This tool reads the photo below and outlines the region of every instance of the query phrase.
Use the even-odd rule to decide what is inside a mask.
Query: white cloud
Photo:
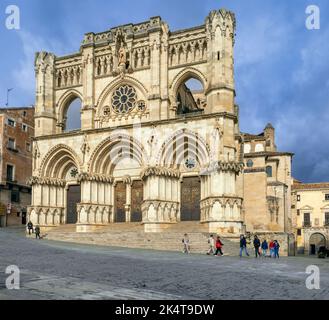
[[[51,39],[44,39],[37,35],[25,31],[21,31],[18,33],[22,42],[23,51],[22,49],[23,54],[22,59],[18,62],[17,67],[13,72],[13,77],[17,86],[29,95],[34,94],[35,90],[35,82],[34,65],[35,53],[39,51],[43,51],[58,52],[62,48],[62,44]]]

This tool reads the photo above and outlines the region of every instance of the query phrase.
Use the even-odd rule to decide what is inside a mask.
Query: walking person
[[[263,257],[266,257],[267,256],[268,244],[266,240],[266,238],[262,243],[261,247],[262,249],[262,253]]]
[[[30,220],[27,225],[28,230],[29,234],[29,235],[33,234],[33,224]]]
[[[242,256],[244,250],[246,254],[249,258],[249,254],[247,250],[247,243],[246,239],[244,235],[241,235],[240,240],[240,259]]]
[[[272,239],[269,245],[270,253],[270,257],[273,258],[274,258],[274,251],[275,245],[273,240]]]
[[[214,255],[216,251],[215,246],[215,240],[213,235],[209,235],[211,236],[208,238],[209,249],[207,253],[207,255]]]
[[[183,247],[183,253],[185,254],[189,254],[190,252],[190,243],[189,238],[187,234],[184,234],[184,238],[182,239]]]
[[[215,255],[218,256],[223,256],[223,254],[222,250],[223,244],[219,236],[218,235],[216,242],[216,250]]]
[[[255,235],[254,238],[253,245],[254,243],[255,253],[255,258],[261,257],[260,250],[261,243],[257,235]]]
[[[41,231],[39,226],[37,225],[35,228],[36,239],[41,239],[40,234]]]
[[[276,239],[274,242],[274,258],[278,258],[278,259],[280,258],[279,253],[280,245],[278,241]]]

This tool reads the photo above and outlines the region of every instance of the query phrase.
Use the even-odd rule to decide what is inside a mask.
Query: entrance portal
[[[320,233],[314,233],[310,238],[310,254],[313,255],[317,254],[320,248],[321,247],[326,246],[326,240],[324,235]]]
[[[200,179],[197,177],[185,177],[181,185],[181,221],[200,221],[201,216],[200,211],[201,188]]]
[[[133,181],[132,185],[131,198],[131,222],[142,222],[142,212],[141,207],[143,200],[143,182],[141,181]]]
[[[126,205],[126,185],[122,182],[118,182],[115,187],[115,222],[118,223],[122,223],[126,222],[125,203]]]
[[[76,224],[78,220],[77,213],[77,204],[81,202],[81,187],[80,185],[76,185],[74,186],[70,186],[67,192],[67,224]]]

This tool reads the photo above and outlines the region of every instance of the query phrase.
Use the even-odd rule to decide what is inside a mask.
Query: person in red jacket
[[[275,245],[274,241],[272,239],[269,245],[270,253],[270,257],[273,258],[274,257]]]
[[[220,238],[218,235],[216,242],[216,251],[215,255],[219,256],[223,256],[222,247],[223,247],[223,243],[222,243]]]

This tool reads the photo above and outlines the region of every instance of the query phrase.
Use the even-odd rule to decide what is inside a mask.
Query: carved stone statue
[[[126,65],[126,52],[124,48],[122,46],[119,50],[118,65],[118,66],[125,65]]]

